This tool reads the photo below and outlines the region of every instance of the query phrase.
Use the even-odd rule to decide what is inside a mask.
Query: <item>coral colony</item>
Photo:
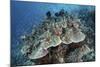
[[[24,56],[28,58],[25,64],[28,65],[33,65],[46,64],[50,64],[67,63],[77,62],[94,61],[95,59],[95,51],[93,46],[90,47],[89,44],[92,44],[93,40],[93,39],[91,38],[95,36],[91,34],[90,33],[91,37],[89,37],[87,32],[84,31],[85,27],[86,28],[82,23],[79,17],[74,16],[66,11],[67,10],[61,9],[60,11],[53,13],[52,14],[49,10],[46,14],[46,17],[44,21],[40,23],[38,27],[34,27],[32,30],[32,33],[28,35],[25,35],[21,36],[21,38],[23,41],[24,46],[22,46],[21,52],[23,55]]]

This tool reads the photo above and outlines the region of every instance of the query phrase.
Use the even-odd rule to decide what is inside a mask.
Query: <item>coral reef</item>
[[[90,41],[86,40],[90,38],[88,37],[86,32],[84,30],[85,26],[82,26],[82,22],[79,17],[76,17],[72,15],[63,9],[59,10],[61,11],[55,13],[54,16],[49,10],[46,14],[46,17],[44,21],[40,24],[38,25],[40,26],[36,27],[33,29],[31,34],[29,35],[25,35],[21,36],[21,38],[23,41],[24,46],[23,46],[21,50],[22,54],[26,56],[28,59],[26,63],[30,63],[30,65],[43,64],[47,64],[60,63],[77,62],[82,62],[86,61],[86,57],[87,58],[90,58],[88,59],[87,60],[91,59],[89,60],[92,60],[94,57],[94,50],[91,48],[90,47],[88,41],[89,43]]]

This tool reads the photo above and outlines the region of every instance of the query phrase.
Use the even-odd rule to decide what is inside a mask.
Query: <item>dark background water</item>
[[[76,14],[78,15],[80,11],[81,15],[81,16],[86,17],[88,12],[90,11],[94,11],[95,9],[95,7],[94,6],[84,5],[85,6],[81,5],[71,5],[61,4],[51,3],[53,4],[49,3],[34,2],[30,2],[16,1],[11,1],[11,58],[12,62],[11,63],[15,65],[23,65],[25,61],[25,60],[24,56],[23,58],[20,52],[21,46],[22,46],[21,43],[20,36],[22,35],[31,33],[31,32],[33,25],[37,25],[36,26],[43,21],[44,18],[45,20],[45,14],[47,11],[51,11],[53,13],[60,11],[62,9],[64,9],[68,11],[69,13]]]

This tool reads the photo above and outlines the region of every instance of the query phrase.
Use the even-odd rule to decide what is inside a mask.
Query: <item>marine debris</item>
[[[26,56],[28,59],[28,61],[26,62],[35,63],[32,65],[37,64],[46,64],[59,63],[76,62],[83,62],[83,56],[88,54],[93,51],[95,51],[91,49],[86,41],[87,41],[87,36],[83,30],[82,26],[80,18],[76,17],[73,16],[63,9],[59,10],[61,11],[55,13],[54,16],[49,10],[46,14],[46,17],[44,21],[37,27],[36,27],[33,29],[31,34],[29,35],[25,35],[21,36],[21,38],[23,41],[24,46],[23,46],[21,50],[22,54]]]

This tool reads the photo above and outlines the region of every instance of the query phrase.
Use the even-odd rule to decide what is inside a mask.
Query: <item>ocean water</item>
[[[70,13],[77,15],[79,15],[79,12],[82,11],[81,13],[81,17],[82,15],[86,15],[82,17],[84,18],[86,17],[88,12],[90,11],[94,11],[95,10],[95,6],[83,5],[66,4],[63,4],[49,3],[33,2],[30,2],[16,1],[11,1],[11,7],[10,5],[11,9],[11,64],[16,65],[24,65],[24,62],[28,59],[24,57],[23,57],[20,51],[20,50],[22,46],[20,36],[21,36],[25,34],[30,34],[32,30],[33,26],[33,25],[38,26],[38,24],[42,22],[45,18],[45,15],[47,11],[51,11],[51,13],[54,13],[60,11],[62,9],[63,9],[69,12]]]

